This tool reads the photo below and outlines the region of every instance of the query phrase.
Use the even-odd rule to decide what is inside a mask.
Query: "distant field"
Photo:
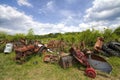
[[[47,64],[42,61],[42,57],[36,56],[32,56],[32,58],[28,61],[22,65],[18,64],[15,63],[14,58],[15,55],[14,52],[10,54],[8,54],[0,53],[0,80],[91,80],[91,78],[89,78],[84,75],[84,71],[85,67],[84,67],[79,64],[74,65],[74,66],[68,69],[65,69],[65,70],[61,68],[58,64]],[[112,58],[107,58],[107,59],[111,64],[113,66],[113,70],[111,74],[108,74],[97,71],[97,77],[94,79],[92,80],[120,80],[120,58],[114,57],[110,57]],[[38,63],[39,64],[33,64],[36,60]]]

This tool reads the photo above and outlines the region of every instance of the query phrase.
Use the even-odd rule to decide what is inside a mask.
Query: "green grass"
[[[15,62],[14,60],[15,54],[13,53],[8,54],[0,53],[0,80],[91,80],[91,78],[89,78],[84,75],[84,71],[85,67],[84,67],[79,64],[77,64],[70,68],[66,69],[62,69],[58,64],[54,64],[44,63],[42,60],[43,57],[36,56],[32,56],[27,62],[21,65],[16,63]],[[102,74],[104,75],[99,75],[99,71],[97,77],[93,80],[108,80],[113,78],[114,80],[116,79],[120,79],[120,58],[114,57],[109,58],[108,60],[111,64],[113,66],[113,70],[111,74],[112,75],[110,75],[103,73]],[[38,64],[34,64],[34,62],[36,62],[37,60]]]
[[[120,58],[118,57],[110,57],[112,58],[108,58],[110,59],[108,60],[111,64],[113,68],[112,75],[116,77],[119,76],[119,79],[120,77],[119,73],[120,75]]]

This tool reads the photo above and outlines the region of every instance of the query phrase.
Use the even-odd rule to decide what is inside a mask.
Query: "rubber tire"
[[[116,56],[120,57],[120,54],[112,49],[107,46],[109,45],[105,44],[102,46],[102,50],[106,53],[106,55],[112,56]]]
[[[108,44],[108,48],[109,47],[114,50],[120,52],[120,43],[116,42],[109,42]]]
[[[40,57],[41,55],[43,50],[48,48],[44,47],[46,46],[41,46],[41,47],[37,53],[37,55],[38,53]]]
[[[87,76],[91,78],[95,78],[96,77],[96,73],[94,69],[92,68],[87,68],[86,71],[85,71]]]

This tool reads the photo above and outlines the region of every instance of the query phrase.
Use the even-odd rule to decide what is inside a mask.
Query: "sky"
[[[120,26],[120,0],[0,0],[0,31],[4,31],[10,34],[23,33],[25,34],[29,31],[28,30],[32,28],[35,34],[40,35],[52,33],[56,33],[75,32],[80,32],[85,30],[94,28],[94,29],[102,31],[103,30],[107,28],[114,29]]]

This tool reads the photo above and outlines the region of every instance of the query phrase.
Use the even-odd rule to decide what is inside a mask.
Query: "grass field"
[[[67,69],[63,69],[57,64],[53,64],[45,63],[42,61],[42,57],[37,56],[33,56],[25,63],[21,65],[16,63],[15,64],[14,57],[15,56],[14,52],[9,54],[0,53],[0,80],[120,80],[120,58],[116,57],[107,58],[107,59],[113,67],[113,70],[111,74],[107,74],[99,71],[97,71],[97,77],[94,79],[89,78],[84,75],[84,71],[85,67],[84,67],[79,64],[77,64],[72,67]],[[39,63],[35,64],[33,63],[37,61],[37,62]]]

